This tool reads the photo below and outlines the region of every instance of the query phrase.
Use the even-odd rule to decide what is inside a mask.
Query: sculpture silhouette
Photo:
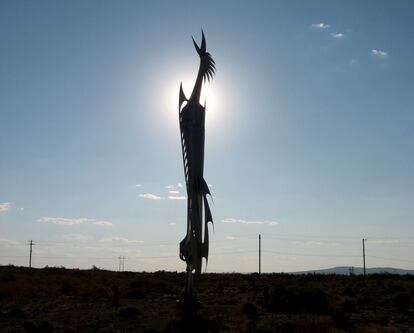
[[[208,222],[213,222],[211,213],[207,198],[207,194],[211,195],[209,188],[203,176],[204,166],[205,122],[205,115],[206,105],[202,106],[200,103],[200,96],[203,82],[207,79],[210,80],[215,72],[215,63],[211,56],[206,50],[206,43],[203,31],[202,34],[202,40],[200,48],[193,38],[193,42],[200,59],[200,64],[198,73],[193,90],[189,99],[185,95],[182,88],[182,83],[180,84],[179,101],[179,118],[181,137],[182,153],[187,194],[187,233],[184,239],[180,243],[180,258],[186,262],[186,287],[185,296],[186,302],[190,303],[194,302],[193,293],[193,276],[198,277],[201,272],[202,264],[202,258],[208,260],[209,246]]]

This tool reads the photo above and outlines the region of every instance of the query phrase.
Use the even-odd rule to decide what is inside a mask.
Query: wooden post
[[[366,239],[363,238],[362,240],[363,248],[363,273],[365,277],[366,275],[366,268],[365,253],[365,243]]]
[[[261,273],[261,236],[259,233],[259,276]]]

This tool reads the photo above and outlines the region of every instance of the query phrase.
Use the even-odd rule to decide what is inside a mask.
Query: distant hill
[[[324,269],[313,270],[296,272],[292,272],[291,274],[306,274],[310,273],[323,274],[330,274],[349,275],[353,268],[353,274],[358,275],[363,273],[363,267],[358,267],[342,266],[340,267],[336,267]],[[410,270],[397,268],[385,267],[375,267],[373,268],[366,268],[366,274],[372,274],[385,273],[392,274],[405,275],[407,274],[414,275],[414,270]]]

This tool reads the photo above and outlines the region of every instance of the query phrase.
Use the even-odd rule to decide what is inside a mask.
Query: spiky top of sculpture
[[[202,40],[200,48],[192,37],[192,40],[197,52],[200,57],[200,64],[198,74],[196,80],[190,99],[187,99],[184,93],[182,88],[182,84],[180,84],[179,109],[181,113],[181,107],[184,101],[193,101],[199,103],[201,91],[203,80],[205,81],[207,78],[209,82],[215,73],[215,63],[210,54],[211,53],[206,52],[206,45],[205,36],[202,30]]]
[[[187,233],[184,239],[180,243],[180,258],[187,262],[187,272],[190,274],[200,274],[202,265],[202,258],[208,259],[209,245],[208,223],[213,222],[207,198],[210,191],[203,175],[204,167],[205,120],[205,106],[200,105],[200,97],[203,81],[212,79],[215,69],[215,63],[211,56],[206,50],[206,43],[204,34],[202,31],[202,41],[199,47],[193,38],[194,45],[200,58],[200,64],[197,77],[190,98],[186,97],[180,84],[179,103],[179,116],[183,162],[187,193]]]

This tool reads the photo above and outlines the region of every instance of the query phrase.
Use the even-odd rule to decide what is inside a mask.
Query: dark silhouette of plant
[[[409,293],[405,292],[401,292],[397,294],[396,294],[393,300],[393,304],[396,309],[401,312],[403,312],[407,311],[407,310],[410,305],[411,301],[411,297]]]
[[[137,308],[131,307],[124,307],[126,308],[121,308],[119,311],[119,316],[126,318],[131,318],[135,317],[139,315],[141,315],[141,313]]]

